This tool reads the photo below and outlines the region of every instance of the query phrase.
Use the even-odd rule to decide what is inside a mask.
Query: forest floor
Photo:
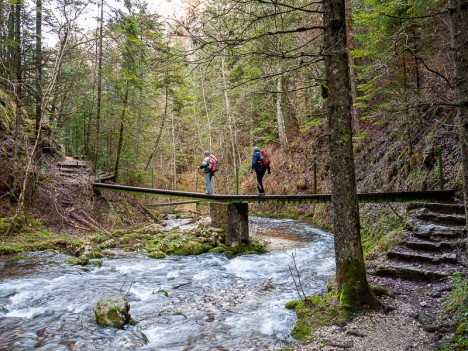
[[[331,326],[321,327],[313,333],[312,342],[306,345],[299,346],[294,350],[301,351],[321,350],[326,351],[351,350],[366,351],[370,350],[379,351],[404,351],[409,350],[422,351],[437,350],[436,342],[443,336],[439,331],[430,333],[421,321],[422,317],[436,314],[440,309],[440,299],[428,298],[423,291],[430,289],[429,285],[406,284],[406,292],[392,293],[388,296],[381,297],[379,300],[388,312],[378,311],[357,316],[344,326]],[[387,282],[379,281],[379,285],[388,288],[395,283],[389,279]],[[371,283],[377,283],[371,278]]]

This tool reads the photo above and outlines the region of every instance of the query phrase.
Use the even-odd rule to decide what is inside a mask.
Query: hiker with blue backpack
[[[210,151],[206,150],[205,152],[204,150],[204,159],[202,163],[199,167],[200,169],[204,169],[205,176],[206,182],[206,194],[211,194],[213,193],[211,181],[212,177],[219,167],[218,161],[215,155],[211,154]]]
[[[263,177],[268,170],[268,174],[271,174],[270,165],[270,159],[268,154],[265,150],[261,150],[259,147],[255,146],[253,155],[252,160],[252,164],[250,170],[251,174],[255,169],[257,180],[257,186],[259,193],[258,195],[261,196],[265,195],[265,190],[263,184]]]

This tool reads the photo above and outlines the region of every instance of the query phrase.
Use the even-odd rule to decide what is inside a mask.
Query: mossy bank
[[[13,234],[9,236],[3,236],[0,242],[0,254],[17,254],[30,251],[51,250],[59,251],[71,256],[65,261],[70,264],[85,265],[89,263],[96,264],[92,259],[96,259],[113,256],[112,249],[141,252],[152,258],[161,259],[169,255],[196,255],[208,252],[224,253],[228,257],[250,253],[266,253],[265,247],[258,240],[250,240],[246,246],[231,247],[224,244],[224,233],[222,229],[212,228],[206,228],[202,225],[196,226],[192,229],[182,231],[177,228],[166,229],[163,223],[157,223],[133,226],[123,229],[117,229],[106,232],[100,232],[78,237],[72,237],[55,233],[42,226],[40,222],[24,218],[17,227]],[[0,225],[8,225],[7,220],[1,220]]]

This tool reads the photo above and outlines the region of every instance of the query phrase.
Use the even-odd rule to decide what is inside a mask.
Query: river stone
[[[163,232],[164,228],[163,226],[157,223],[153,223],[155,224],[151,224],[144,227],[139,230],[139,233],[144,234],[148,234],[155,235]]]
[[[67,263],[73,265],[82,265],[82,266],[86,265],[89,261],[89,259],[85,257],[80,257],[70,256],[65,259],[66,264]]]
[[[159,259],[163,259],[167,256],[161,251],[157,250],[157,251],[150,252],[148,255],[148,257],[153,258]]]
[[[116,243],[114,239],[110,239],[104,242],[99,245],[100,249],[104,249],[113,248],[116,246]]]
[[[104,256],[100,250],[101,249],[96,248],[89,244],[87,244],[82,247],[80,251],[80,255],[81,257],[92,258],[103,258]]]
[[[109,326],[120,329],[124,327],[124,325],[130,322],[131,318],[129,312],[130,306],[126,298],[122,296],[111,296],[113,297],[103,298],[98,302],[94,311],[97,323],[105,326]]]

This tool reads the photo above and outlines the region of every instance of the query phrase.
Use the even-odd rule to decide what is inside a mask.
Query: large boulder
[[[126,298],[122,296],[114,296],[102,299],[98,302],[94,311],[97,323],[103,325],[121,329],[127,324],[131,322],[131,317],[129,313],[130,306]]]

